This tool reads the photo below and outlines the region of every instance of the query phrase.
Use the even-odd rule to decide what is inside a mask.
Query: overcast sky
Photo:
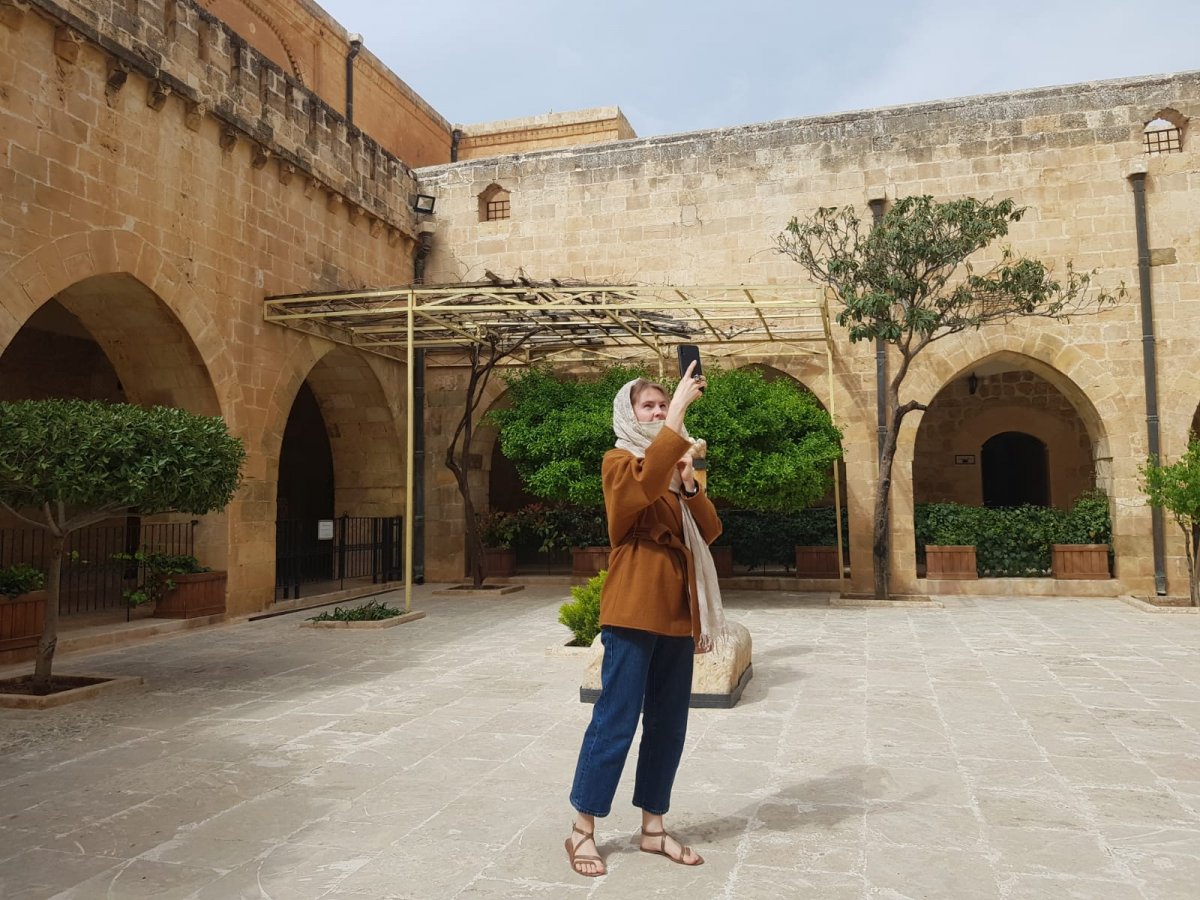
[[[1199,69],[1200,2],[1196,0],[1091,0],[957,0],[813,2],[701,0],[602,0],[585,4],[550,0],[459,0],[421,3],[374,0],[316,0],[349,30],[364,34],[365,45],[453,124],[469,124],[605,105],[619,105],[639,135],[644,136],[1099,79]]]

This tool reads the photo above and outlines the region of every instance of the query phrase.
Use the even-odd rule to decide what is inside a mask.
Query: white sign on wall
[[[334,536],[334,520],[318,520],[317,537],[318,540],[332,540]]]

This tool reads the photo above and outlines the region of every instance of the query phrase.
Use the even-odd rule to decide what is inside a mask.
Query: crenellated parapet
[[[392,242],[414,234],[414,217],[410,203],[417,186],[411,169],[285,70],[251,46],[217,17],[190,0],[0,0],[0,25],[19,33],[30,15],[38,15],[55,25],[53,52],[60,66],[75,66],[83,44],[93,45],[109,58],[105,94],[110,106],[123,91],[142,89],[146,106],[165,115],[180,115],[188,128],[198,133],[208,117],[216,121],[219,146],[229,153],[242,142],[250,145],[249,162],[255,169],[275,168],[281,183],[305,178],[305,193],[325,192],[328,211],[344,214],[354,223],[365,216],[374,236],[386,229]]]

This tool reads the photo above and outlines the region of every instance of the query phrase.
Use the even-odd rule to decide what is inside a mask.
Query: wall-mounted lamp
[[[967,378],[968,393],[972,395],[976,394],[979,384],[979,378],[973,371]]]
[[[417,213],[433,214],[436,200],[433,195],[417,194],[413,201],[412,207]]]

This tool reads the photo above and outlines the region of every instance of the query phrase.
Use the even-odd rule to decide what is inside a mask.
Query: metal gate
[[[301,597],[302,585],[309,595],[344,589],[347,581],[382,583],[401,579],[403,575],[403,517],[357,517],[343,516],[337,519],[315,520],[280,520],[276,527],[276,600]]]
[[[136,518],[109,521],[73,532],[68,536],[61,570],[60,613],[64,615],[125,607],[124,590],[139,583],[139,563],[114,558],[115,554],[131,555],[139,551],[184,555],[193,554],[195,522],[143,524]],[[30,528],[0,528],[0,568],[21,563],[46,571],[49,560],[50,540],[46,530]]]

